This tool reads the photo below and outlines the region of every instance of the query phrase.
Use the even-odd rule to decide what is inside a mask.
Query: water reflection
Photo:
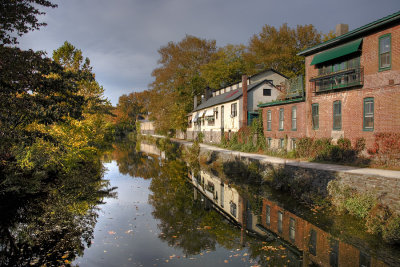
[[[367,234],[359,221],[351,217],[334,214],[328,211],[311,210],[293,200],[290,196],[275,192],[261,182],[260,175],[261,169],[257,163],[244,164],[241,160],[226,161],[219,170],[207,166],[196,173],[189,172],[189,181],[194,186],[191,199],[186,198],[190,190],[179,177],[184,175],[186,162],[174,161],[164,165],[158,178],[151,187],[154,194],[151,198],[155,209],[154,216],[162,221],[161,226],[164,234],[160,237],[171,245],[183,247],[188,254],[200,253],[203,249],[214,249],[217,243],[227,248],[247,246],[250,258],[256,259],[259,265],[288,266],[400,266],[400,254],[398,248],[384,244],[377,237]],[[218,230],[219,234],[204,230],[205,225]],[[262,244],[255,242],[253,237],[263,240]],[[229,226],[217,224],[230,221]],[[210,221],[207,217],[214,217]],[[198,244],[192,240],[199,240]],[[227,238],[216,238],[220,236]],[[251,183],[246,182],[250,179]]]
[[[99,162],[90,166],[77,167],[73,172],[43,186],[43,194],[24,198],[14,199],[12,195],[1,197],[0,213],[2,214],[0,221],[0,266],[7,266],[44,265],[57,266],[70,263],[74,258],[83,254],[85,246],[89,247],[93,236],[93,230],[98,217],[97,210],[98,205],[103,203],[104,198],[113,196],[113,189],[108,187],[108,182],[102,179],[103,172],[102,166]]]

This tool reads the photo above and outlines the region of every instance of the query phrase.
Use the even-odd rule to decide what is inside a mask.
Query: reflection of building
[[[193,185],[202,193],[210,199],[219,209],[223,211],[231,217],[237,222],[241,222],[242,218],[241,214],[239,212],[239,204],[240,206],[239,194],[236,189],[232,188],[228,184],[224,184],[219,178],[209,173],[204,171],[200,171],[198,176],[193,176],[192,181]]]
[[[292,261],[291,266],[388,266],[384,262],[371,255],[367,249],[358,249],[364,245],[357,246],[344,242],[335,238],[329,233],[312,223],[283,208],[276,203],[265,198],[262,199],[262,211],[259,216],[251,209],[249,201],[242,197],[236,189],[221,181],[221,179],[211,173],[201,170],[197,176],[192,175],[192,182],[195,187],[195,195],[199,192],[211,202],[211,206],[242,228],[242,235],[246,232],[250,232],[268,240],[274,239],[286,248],[288,253],[288,257]]]
[[[140,144],[140,151],[146,153],[146,154],[150,154],[159,156],[163,159],[165,159],[165,152],[160,150],[155,144],[148,144],[142,141]]]
[[[351,245],[336,239],[326,232],[309,222],[284,209],[271,201],[264,199],[263,204],[261,225],[276,234],[281,238],[293,245],[303,252],[303,266],[315,265],[324,266],[387,266],[385,263],[361,251],[357,248]]]

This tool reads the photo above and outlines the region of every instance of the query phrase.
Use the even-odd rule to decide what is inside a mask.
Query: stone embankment
[[[361,168],[339,165],[308,162],[303,161],[279,158],[265,155],[233,151],[205,144],[200,144],[201,150],[200,155],[216,158],[223,161],[236,159],[240,159],[244,161],[257,161],[267,168],[284,169],[286,174],[290,174],[288,179],[296,179],[296,177],[304,177],[310,181],[311,186],[310,191],[321,193],[323,195],[327,195],[327,186],[330,181],[335,180],[344,185],[347,185],[361,193],[367,193],[372,194],[383,203],[387,205],[394,211],[400,213],[400,171],[366,168]],[[185,146],[191,146],[193,142],[173,139],[177,142]]]

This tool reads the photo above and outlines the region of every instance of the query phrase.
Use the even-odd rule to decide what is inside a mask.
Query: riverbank
[[[378,199],[396,213],[400,213],[400,171],[368,168],[362,168],[340,165],[310,162],[281,158],[258,154],[234,151],[206,144],[200,144],[200,157],[207,157],[209,162],[210,158],[223,161],[238,159],[245,161],[257,162],[263,165],[267,169],[278,171],[285,174],[285,179],[290,179],[285,183],[295,184],[299,184],[298,177],[302,177],[301,185],[305,186],[309,186],[308,190],[315,192],[323,196],[328,196],[328,184],[332,181],[336,181],[343,186],[347,186],[362,194],[367,193]],[[170,139],[186,147],[192,146],[193,142],[177,139]],[[150,135],[157,138],[165,138],[164,136],[156,135]]]

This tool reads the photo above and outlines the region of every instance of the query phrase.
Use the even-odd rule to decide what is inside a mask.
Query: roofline
[[[269,71],[275,72],[275,73],[280,75],[287,79],[289,79],[288,77],[281,73],[275,70],[275,69],[270,68],[265,70],[264,70],[255,74],[248,76],[248,80],[249,79],[262,73]],[[237,80],[239,81],[234,82],[222,87],[217,88],[219,89],[215,89],[209,88],[214,91],[212,92],[218,91],[224,88],[229,87],[233,85],[238,84],[242,82],[242,80]],[[244,74],[242,75],[247,75],[245,74]]]
[[[310,48],[308,48],[296,54],[300,56],[305,56],[313,54],[317,52],[334,46],[343,42],[348,41],[352,39],[360,38],[364,34],[370,31],[374,30],[378,28],[386,25],[400,19],[400,11],[397,12],[377,20],[355,29],[347,33],[334,38],[325,42],[319,44]]]
[[[305,98],[303,97],[299,98],[286,100],[282,100],[269,102],[262,104],[256,105],[261,108],[265,107],[281,105],[285,104],[289,104],[299,102],[304,102],[305,100]]]
[[[251,78],[260,74],[264,72],[270,71],[275,72],[275,73],[280,75],[287,79],[288,79],[290,78],[285,75],[272,68],[268,68],[270,69],[267,69],[252,75],[247,78]]]
[[[239,98],[243,96],[243,92],[242,91],[242,95],[238,95],[238,96],[228,101],[224,101],[220,102],[217,104],[207,107],[199,109],[194,109],[193,108],[192,113],[197,112],[201,110],[206,109],[222,104],[233,101],[235,101]],[[261,81],[253,86],[248,92],[251,91],[257,87],[263,84],[264,83],[268,83],[275,88],[275,87],[271,81],[267,79],[265,79]],[[241,89],[234,89],[237,90],[239,94],[239,91]],[[232,92],[231,90],[230,92],[226,92],[228,93]]]

